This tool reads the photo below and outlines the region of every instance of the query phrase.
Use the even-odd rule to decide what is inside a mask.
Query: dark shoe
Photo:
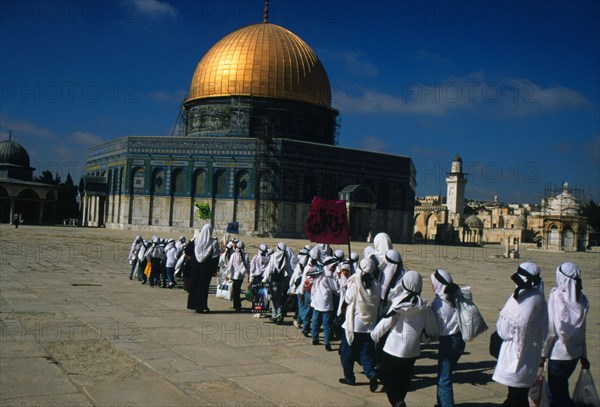
[[[330,344],[325,344],[325,349],[329,352],[333,350]]]
[[[369,384],[369,388],[370,392],[375,393],[378,387],[378,381],[376,377],[372,377],[374,378],[371,378]]]
[[[407,407],[406,403],[404,401],[400,401],[396,403],[395,402],[394,407]]]
[[[200,314],[205,312],[202,310],[196,310],[195,312]]]
[[[313,345],[319,345],[319,340],[317,339],[318,340],[313,339],[312,342]]]
[[[129,276],[129,279],[132,280],[132,276]]]
[[[349,380],[345,378],[341,378],[337,381],[339,381],[339,383],[348,385],[353,386],[355,385],[355,382],[349,381]]]
[[[141,284],[144,285],[146,284],[146,281],[142,281]]]
[[[309,332],[303,331],[302,332],[303,336],[307,337],[307,338],[311,336]]]

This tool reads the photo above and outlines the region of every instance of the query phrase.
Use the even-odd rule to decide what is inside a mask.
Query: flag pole
[[[351,257],[351,238],[350,219],[350,215],[349,204],[345,201],[347,213],[346,216],[348,224],[348,253],[347,258],[350,259]]]

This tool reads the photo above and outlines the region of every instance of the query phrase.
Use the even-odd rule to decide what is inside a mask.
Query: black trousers
[[[232,294],[233,306],[237,311],[241,310],[241,298],[240,300],[241,292],[241,288],[243,280],[232,280]]]
[[[529,407],[529,402],[528,398],[529,388],[524,388],[508,387],[508,394],[507,398],[502,405],[504,407]]]
[[[378,375],[385,389],[386,394],[391,405],[395,406],[400,402],[404,400],[408,391],[411,377],[416,358],[401,358],[393,356],[383,351],[380,355],[380,366]]]

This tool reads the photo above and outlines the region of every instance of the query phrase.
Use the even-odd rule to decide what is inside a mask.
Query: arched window
[[[236,177],[236,198],[248,198],[250,194],[249,175],[248,171],[239,171]]]
[[[202,170],[197,170],[194,174],[192,188],[192,193],[194,197],[204,196],[206,193],[206,185],[205,187],[206,179],[206,173]]]
[[[138,167],[134,169],[133,168],[131,180],[131,194],[143,194],[145,187],[145,172],[144,168]]]
[[[171,189],[172,187],[172,195],[181,195],[185,193],[185,175],[184,170],[180,168],[173,171]]]
[[[225,197],[227,194],[227,172],[224,170],[220,170],[215,172],[213,185],[213,192],[215,197]]]
[[[161,195],[165,193],[165,183],[164,170],[160,169],[156,169],[153,173],[152,180],[152,187],[151,194],[154,195]]]

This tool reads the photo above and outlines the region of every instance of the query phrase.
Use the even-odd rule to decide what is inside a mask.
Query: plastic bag
[[[233,282],[229,281],[228,282],[221,284],[220,283],[217,287],[216,296],[217,298],[221,298],[227,300],[231,300],[232,283]]]
[[[547,361],[541,371],[532,387],[530,389],[528,394],[529,402],[529,407],[550,407],[550,394],[548,385],[546,379]]]
[[[578,379],[576,383],[573,395],[573,400],[576,406],[581,407],[600,407],[600,398],[596,389],[591,373],[589,369],[581,369]]]
[[[482,333],[486,331],[488,327],[476,305],[474,304],[471,292],[471,288],[467,286],[468,287],[462,287],[455,299],[455,305],[458,311],[459,327],[464,341],[471,341]]]

